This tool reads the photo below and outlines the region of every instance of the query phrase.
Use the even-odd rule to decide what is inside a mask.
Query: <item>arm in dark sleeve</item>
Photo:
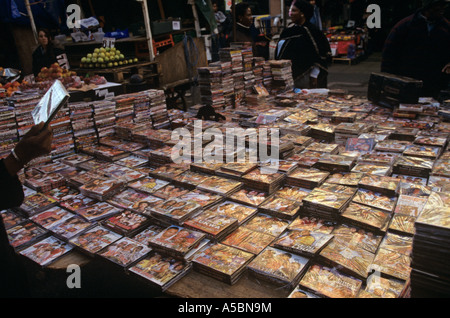
[[[326,37],[324,33],[319,30],[318,39],[318,46],[320,54],[321,57],[325,59],[323,62],[325,67],[330,61],[331,55],[331,49],[330,44],[327,37]]]
[[[36,76],[39,74],[39,73],[42,67],[40,66],[42,65],[41,58],[38,56],[40,55],[38,51],[38,49],[37,49],[33,52],[32,57],[32,71],[35,77]]]
[[[4,162],[0,159],[0,210],[16,207],[21,205],[24,199],[23,187],[20,181],[17,176],[11,176],[6,169]]]

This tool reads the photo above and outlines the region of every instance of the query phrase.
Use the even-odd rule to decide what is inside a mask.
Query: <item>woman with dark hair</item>
[[[37,76],[43,67],[50,67],[53,63],[57,62],[57,56],[64,53],[61,49],[54,47],[49,31],[45,29],[38,29],[38,38],[39,46],[35,50],[32,55],[33,62],[32,65],[32,70],[34,75]]]
[[[331,51],[329,43],[325,35],[316,27],[309,22],[313,14],[314,7],[308,2],[303,0],[294,0],[290,6],[289,15],[293,23],[281,33],[277,49],[277,60],[286,59],[292,61],[292,70],[295,87],[300,88],[326,88],[328,71],[327,69],[329,57],[331,56]]]

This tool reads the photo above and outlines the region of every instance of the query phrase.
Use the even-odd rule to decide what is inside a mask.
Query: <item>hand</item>
[[[23,137],[15,147],[15,152],[23,165],[40,156],[50,153],[53,136],[52,128],[48,126],[43,130],[44,122],[41,123],[32,127]]]
[[[442,70],[443,73],[450,74],[450,63],[448,63]]]

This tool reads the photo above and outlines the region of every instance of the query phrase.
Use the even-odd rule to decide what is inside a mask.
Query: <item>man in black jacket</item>
[[[405,18],[395,25],[385,42],[382,57],[381,71],[392,74],[414,78],[423,81],[423,85],[422,96],[428,96],[437,97],[440,91],[448,87],[450,70],[450,23],[443,16],[446,7],[450,2],[450,0],[424,0],[424,6],[413,14]]]

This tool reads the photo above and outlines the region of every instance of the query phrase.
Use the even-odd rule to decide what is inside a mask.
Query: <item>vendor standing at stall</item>
[[[50,67],[52,64],[57,62],[57,56],[63,54],[64,52],[63,50],[55,47],[51,38],[50,32],[45,29],[38,29],[38,38],[39,46],[35,50],[32,55],[32,69],[34,76],[37,76],[43,67]]]
[[[234,41],[244,43],[242,42],[247,42],[252,44],[253,51],[253,55],[257,57],[263,57],[267,60],[269,55],[268,46],[268,41],[258,28],[256,28],[253,22],[253,17],[251,8],[249,4],[245,2],[240,2],[235,7],[236,25],[236,29]]]
[[[328,60],[331,55],[331,51],[329,43],[326,37],[318,28],[311,24],[310,20],[313,15],[314,8],[309,2],[302,0],[294,0],[290,7],[289,14],[292,24],[281,33],[277,48],[277,53],[276,57],[278,60],[285,59],[292,61],[292,71],[295,87],[300,88],[327,88],[328,64]]]

